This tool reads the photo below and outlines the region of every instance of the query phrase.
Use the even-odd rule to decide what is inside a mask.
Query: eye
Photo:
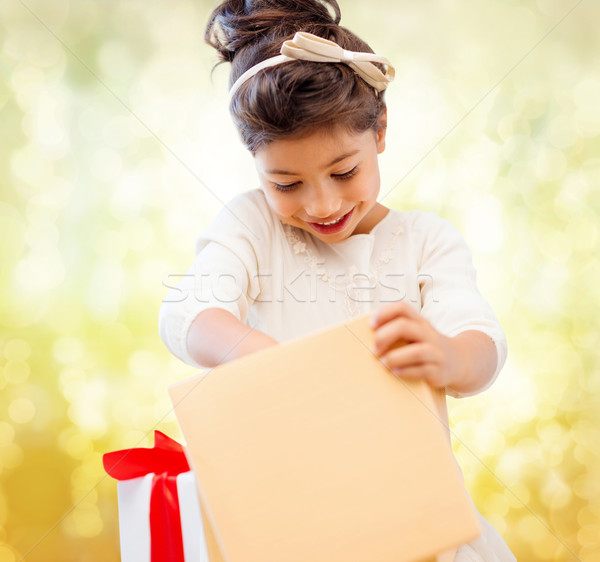
[[[293,183],[284,185],[275,183],[273,184],[276,190],[283,192],[285,192],[292,191],[299,183],[300,182],[295,182]]]
[[[344,180],[345,180],[350,178],[356,174],[358,170],[358,166],[355,166],[354,168],[347,172],[342,174],[333,174],[331,175],[337,179]]]

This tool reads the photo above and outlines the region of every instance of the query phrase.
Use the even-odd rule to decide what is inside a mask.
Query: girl
[[[222,60],[232,63],[229,109],[243,140],[254,157],[261,188],[241,194],[228,204],[197,242],[195,263],[180,283],[170,291],[160,310],[160,336],[173,354],[194,367],[210,367],[371,311],[377,354],[389,369],[402,378],[419,378],[455,397],[476,394],[491,385],[506,359],[506,339],[491,309],[479,294],[468,248],[456,230],[446,221],[430,213],[392,211],[376,201],[380,188],[378,156],[385,148],[386,122],[385,88],[394,76],[393,66],[354,34],[339,25],[340,10],[336,0],[230,0],[215,8],[207,27],[205,40],[217,50]],[[482,536],[458,550],[456,560],[510,561],[515,559],[498,533],[481,517]]]

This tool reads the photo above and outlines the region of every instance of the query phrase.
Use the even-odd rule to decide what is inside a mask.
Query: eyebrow
[[[326,168],[330,167],[339,162],[345,159],[355,155],[361,150],[359,149],[343,154],[337,157],[324,167]],[[300,174],[296,172],[284,171],[286,170],[271,169],[273,170],[265,170],[265,172],[269,174],[280,175],[286,175],[295,176]]]

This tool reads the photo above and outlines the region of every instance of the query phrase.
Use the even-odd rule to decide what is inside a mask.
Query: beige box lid
[[[449,443],[444,395],[421,381],[404,381],[391,374],[373,354],[373,332],[366,316],[232,361],[171,387],[170,394],[187,446],[188,457],[196,476],[204,522],[210,526],[211,562],[397,562],[427,559],[476,538],[480,532],[476,513],[467,493]]]

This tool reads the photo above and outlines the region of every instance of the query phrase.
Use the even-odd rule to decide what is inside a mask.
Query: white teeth
[[[335,224],[339,222],[343,219],[345,215],[338,219],[330,222],[321,223],[317,223],[317,224],[325,226],[331,225]]]

